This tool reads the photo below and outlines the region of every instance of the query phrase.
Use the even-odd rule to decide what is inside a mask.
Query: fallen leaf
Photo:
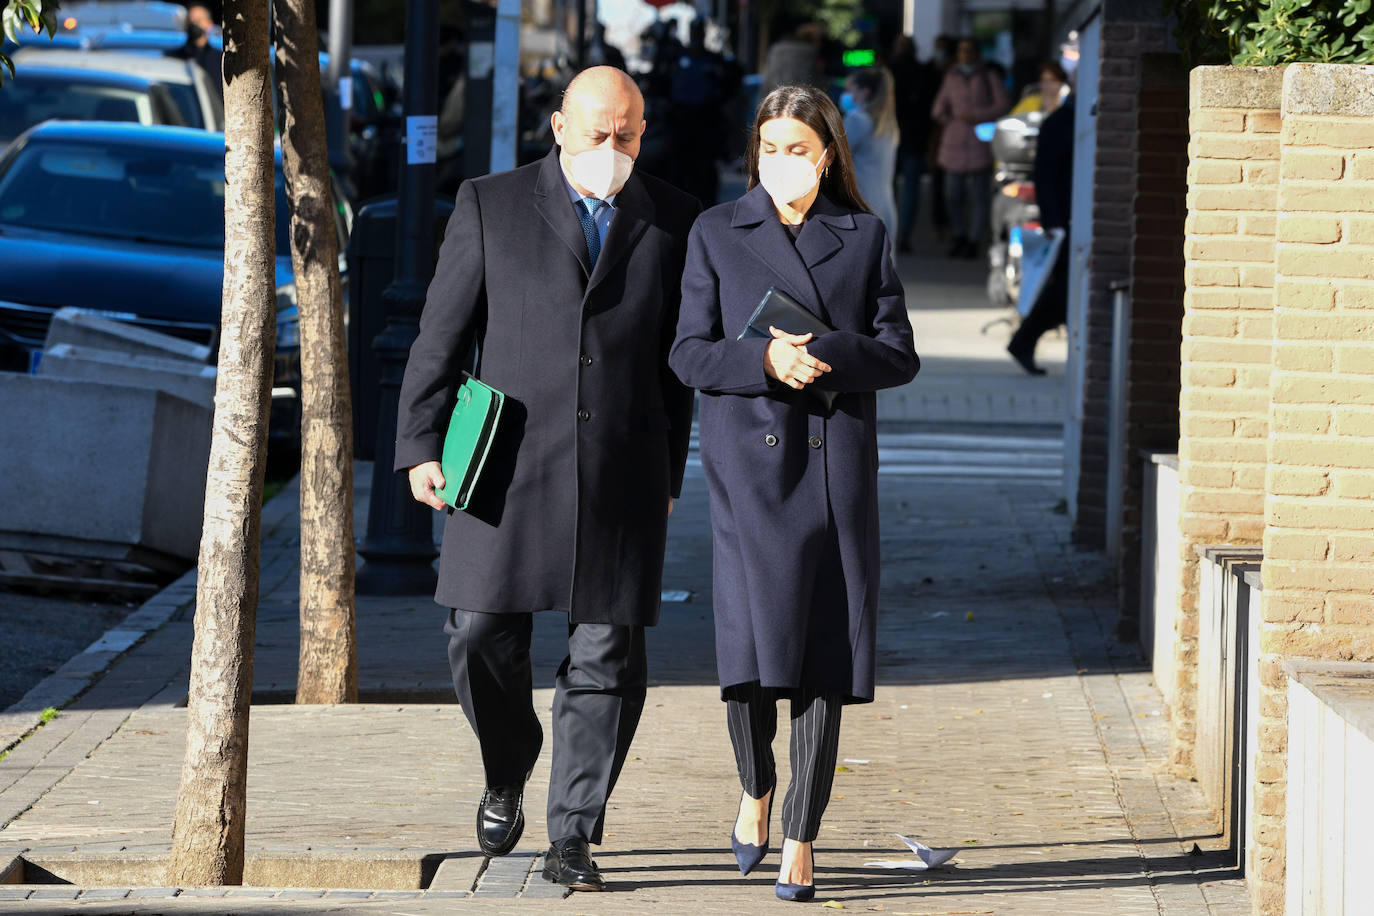
[[[835,900],[826,901],[822,906],[825,908],[838,909],[845,909],[845,906],[841,903]]]

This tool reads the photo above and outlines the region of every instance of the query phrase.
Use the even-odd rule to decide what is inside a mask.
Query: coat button
[[[764,441],[767,446],[772,447],[776,446],[778,443],[778,439],[776,435],[770,433],[764,437]]]
[[[579,420],[584,421],[589,420],[591,415],[589,411],[585,409],[580,409],[577,414]]]
[[[580,362],[582,366],[589,366],[593,364],[593,359],[590,355],[583,354],[580,358]]]
[[[813,435],[809,438],[808,442],[811,448],[816,449],[821,449],[823,442],[821,437],[817,435]]]

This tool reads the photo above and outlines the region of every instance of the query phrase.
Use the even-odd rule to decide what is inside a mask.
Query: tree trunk
[[[199,564],[185,754],[174,819],[172,849],[167,880],[173,886],[239,884],[243,877],[248,738],[259,569],[261,512],[275,339],[275,275],[274,154],[268,61],[266,0],[228,0],[224,10],[224,67],[226,122],[225,193],[225,262],[216,399]]]
[[[352,423],[333,193],[331,184],[318,52],[314,0],[274,0],[276,68],[284,117],[282,147],[291,215],[290,236],[298,299],[302,374],[300,637],[297,703],[341,703],[357,701],[357,661],[354,588],[355,552],[353,528]]]

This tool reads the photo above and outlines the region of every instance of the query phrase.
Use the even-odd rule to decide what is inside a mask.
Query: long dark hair
[[[759,107],[750,138],[746,155],[749,173],[747,188],[752,189],[759,183],[758,168],[761,125],[776,118],[793,118],[814,130],[831,155],[831,161],[821,179],[820,189],[832,202],[868,213],[873,213],[858,190],[854,166],[841,114],[834,102],[821,90],[805,85],[779,86],[765,98]]]

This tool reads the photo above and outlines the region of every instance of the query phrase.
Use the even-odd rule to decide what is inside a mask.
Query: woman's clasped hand
[[[814,337],[810,333],[799,335],[789,334],[771,325],[769,329],[773,338],[765,352],[765,371],[772,378],[795,389],[799,390],[831,370],[831,366],[808,353],[805,345]]]

